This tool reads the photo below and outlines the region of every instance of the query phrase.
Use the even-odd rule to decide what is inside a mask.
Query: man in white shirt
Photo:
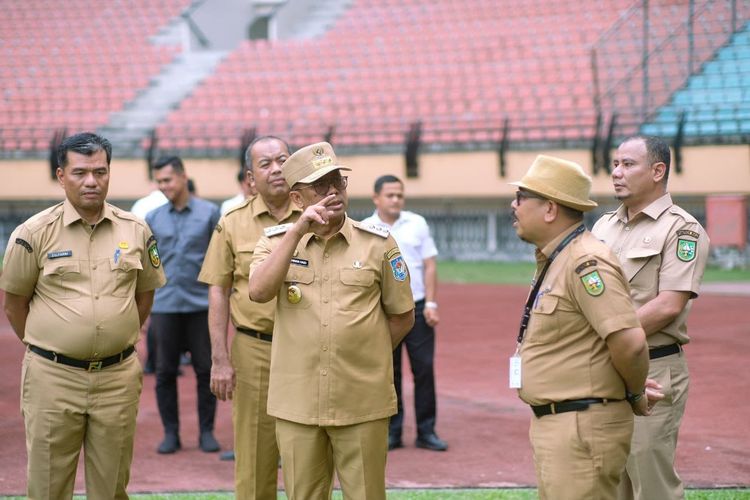
[[[398,413],[391,418],[389,428],[389,450],[402,447],[402,430],[404,413],[402,397],[401,370],[402,343],[406,345],[414,380],[415,413],[417,425],[416,447],[437,451],[445,451],[449,445],[435,434],[436,412],[436,402],[434,373],[435,327],[439,321],[438,306],[436,300],[437,277],[436,258],[438,252],[425,219],[416,213],[404,210],[404,186],[400,179],[392,175],[384,175],[377,179],[374,186],[373,201],[376,207],[375,213],[362,221],[387,228],[396,241],[410,271],[412,292],[415,303],[415,325],[402,342],[395,348],[393,361],[395,386],[398,400]]]

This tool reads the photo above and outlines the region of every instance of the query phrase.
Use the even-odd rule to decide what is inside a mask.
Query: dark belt
[[[91,371],[97,371],[115,364],[119,363],[129,357],[135,350],[135,346],[131,346],[118,354],[101,359],[95,360],[81,360],[68,357],[64,355],[43,349],[34,345],[29,345],[29,349],[33,352],[49,360],[62,364]]]
[[[270,334],[262,333],[255,330],[242,327],[236,327],[236,330],[239,332],[264,341],[271,342],[272,340],[272,335]]]
[[[623,401],[616,399],[592,398],[584,398],[586,399],[569,400],[560,402],[556,402],[543,405],[534,406],[532,405],[531,407],[536,417],[540,418],[547,415],[556,414],[574,411],[582,411],[588,409],[589,406],[593,404],[605,404],[608,402],[612,402]]]
[[[673,344],[649,349],[649,357],[651,360],[660,358],[679,353],[682,349],[680,344],[676,343]]]

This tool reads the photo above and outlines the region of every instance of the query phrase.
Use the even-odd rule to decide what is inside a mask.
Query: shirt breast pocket
[[[560,334],[559,322],[560,306],[560,298],[549,294],[545,294],[538,297],[533,307],[529,326],[533,330],[533,334],[528,340],[529,342],[542,343],[549,343],[559,338]]]
[[[371,302],[374,292],[375,272],[368,269],[352,269],[346,268],[339,271],[340,284],[336,294],[336,307],[342,310],[349,310],[358,311],[365,310]]]
[[[281,308],[296,309],[306,309],[310,307],[315,299],[315,291],[312,285],[316,276],[313,269],[291,265],[284,280],[282,295],[279,299],[279,304]]]
[[[658,270],[661,265],[661,252],[660,248],[633,248],[626,252],[622,265],[623,271],[627,279],[632,282],[638,275],[646,276],[648,281],[652,280],[654,276],[658,274]]]
[[[63,299],[71,299],[80,297],[81,293],[78,287],[81,279],[80,262],[74,262],[70,261],[64,262],[56,262],[47,262],[44,266],[43,275],[49,286],[50,295],[56,298]]]
[[[138,273],[143,269],[141,262],[137,258],[129,257],[122,257],[116,263],[113,257],[110,261],[110,269],[114,278],[114,288],[111,294],[116,297],[127,297],[134,296]]]
[[[254,253],[255,244],[251,243],[247,243],[245,244],[237,245],[237,258],[239,266],[239,274],[247,278],[249,275],[250,266]]]

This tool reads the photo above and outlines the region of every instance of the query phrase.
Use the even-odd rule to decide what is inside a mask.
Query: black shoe
[[[204,452],[217,452],[220,450],[220,446],[216,439],[211,431],[205,431],[200,433],[199,442],[200,449]]]
[[[447,450],[448,446],[446,442],[440,439],[435,433],[431,433],[423,436],[419,436],[416,441],[416,446],[419,448],[428,449],[434,451],[443,451]]]
[[[173,433],[166,434],[164,439],[157,449],[158,454],[170,454],[174,453],[181,448],[180,440],[178,435]]]
[[[389,435],[388,442],[388,451],[393,450],[397,448],[402,448],[403,444],[400,437],[393,435]]]
[[[231,451],[227,451],[220,454],[219,459],[223,461],[234,461],[235,459],[235,454],[233,450],[229,450]]]

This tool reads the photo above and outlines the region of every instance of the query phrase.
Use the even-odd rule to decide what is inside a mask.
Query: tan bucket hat
[[[335,170],[345,170],[350,171],[351,169],[337,164],[336,156],[331,145],[326,142],[321,142],[303,147],[294,153],[286,160],[282,166],[282,172],[290,187],[297,183],[311,183],[319,179],[329,173]]]
[[[592,183],[591,178],[584,172],[582,167],[576,163],[559,158],[543,155],[538,155],[527,172],[520,181],[510,183],[568,207],[585,212],[597,207],[597,203],[589,199]]]

